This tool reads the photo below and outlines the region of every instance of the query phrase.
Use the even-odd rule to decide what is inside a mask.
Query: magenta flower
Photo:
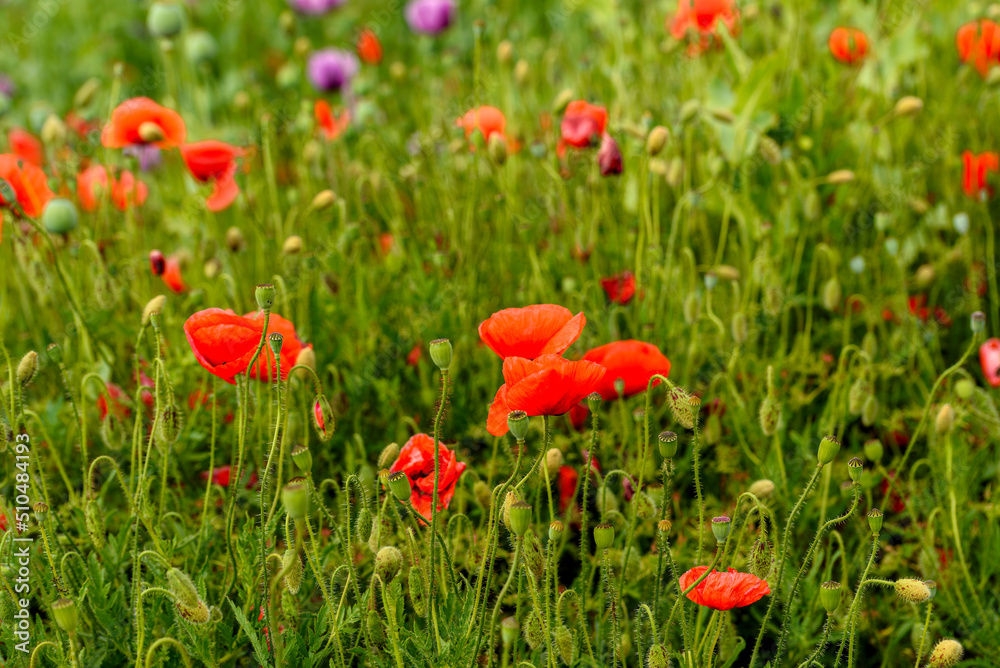
[[[331,48],[315,52],[310,58],[307,66],[308,76],[314,88],[325,92],[341,90],[348,86],[359,69],[359,62],[354,54],[346,51]]]
[[[290,7],[303,14],[317,16],[325,14],[331,10],[344,4],[347,0],[289,0]]]
[[[450,26],[454,19],[455,9],[454,0],[413,0],[405,7],[405,18],[410,27],[414,32],[433,35],[441,32]]]

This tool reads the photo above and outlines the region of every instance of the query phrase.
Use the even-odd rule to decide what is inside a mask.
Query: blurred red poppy
[[[382,46],[376,34],[369,28],[363,28],[359,34],[357,39],[356,46],[357,54],[362,61],[368,64],[378,65],[381,61],[383,56]]]
[[[410,438],[401,449],[399,455],[390,468],[391,474],[402,470],[409,479],[412,487],[411,501],[415,509],[425,517],[430,517],[433,498],[434,480],[434,439],[427,434],[417,433]],[[448,507],[455,491],[456,483],[466,467],[465,462],[457,462],[455,453],[438,441],[439,474],[438,495],[438,512]]]
[[[416,342],[406,357],[406,361],[407,365],[414,367],[418,366],[422,353],[421,343]]]
[[[8,133],[8,142],[10,147],[10,151],[28,162],[40,167],[44,162],[44,154],[43,147],[40,141],[29,132],[21,128],[12,128]]]
[[[507,357],[503,364],[503,374],[505,382],[498,390],[489,411],[487,426],[488,431],[495,436],[502,436],[508,432],[507,419],[508,413],[515,410],[522,410],[530,416],[550,416],[566,414],[575,405],[597,389],[606,373],[605,367],[589,361],[568,361],[556,354],[546,354],[532,360],[519,357]]]
[[[717,610],[724,611],[753,604],[771,592],[766,581],[748,573],[742,573],[730,568],[724,574],[714,570],[691,591],[687,594],[688,598],[697,604]],[[709,567],[699,566],[686,571],[679,579],[681,588],[686,589],[700,577]]]
[[[908,298],[908,307],[911,314],[922,321],[927,322],[930,312],[927,306],[927,298],[926,294],[916,294],[918,295],[913,295]]]
[[[496,107],[488,106],[480,106],[467,112],[455,121],[456,126],[464,128],[466,138],[470,137],[474,131],[479,130],[485,140],[489,140],[490,136],[497,134],[504,138],[506,123],[505,115]]]
[[[303,348],[312,348],[311,343],[306,347],[298,337],[293,323],[276,313],[272,312],[269,317],[267,334],[278,333],[284,338],[280,352],[281,364],[281,379],[285,380]],[[269,345],[265,345],[258,360],[248,372],[249,377],[267,381],[273,379],[277,370],[274,355]],[[254,312],[244,315],[246,319],[251,320],[258,327],[258,331],[263,327],[264,317],[263,312]],[[262,367],[266,358],[268,366]]]
[[[831,32],[828,42],[829,49],[834,58],[841,62],[848,64],[853,64],[863,59],[868,54],[869,43],[867,37],[861,30],[850,27],[838,27]]]
[[[17,203],[27,217],[36,218],[41,214],[45,206],[54,195],[48,185],[45,173],[37,166],[14,154],[0,154],[0,178],[6,181],[13,190]],[[0,193],[0,205],[9,204]]]
[[[678,0],[677,12],[669,22],[669,31],[672,37],[678,40],[684,39],[689,30],[698,34],[698,41],[689,48],[690,55],[695,55],[711,46],[719,23],[723,23],[730,34],[736,36],[739,32],[739,23],[740,13],[733,0]]]
[[[123,389],[113,383],[107,382],[106,384],[107,396],[111,401],[110,409],[115,410],[115,416],[121,420],[127,418],[131,412],[129,407],[130,401],[128,396]],[[103,421],[109,412],[109,403],[104,393],[100,393],[96,401],[96,405],[100,419]]]
[[[671,363],[655,345],[637,340],[623,340],[606,344],[592,349],[585,353],[583,359],[600,365],[606,368],[607,372],[596,390],[606,400],[618,399],[618,393],[614,386],[616,381],[620,378],[624,383],[623,395],[627,397],[646,391],[649,380],[655,374],[668,376],[671,368]]]
[[[202,480],[208,480],[210,475],[213,483],[224,487],[228,487],[231,481],[231,465],[225,465],[214,468],[211,472],[207,471],[200,472],[200,476]],[[245,489],[251,489],[255,486],[259,479],[256,471],[252,471]]]
[[[182,145],[181,154],[192,176],[200,182],[213,184],[213,191],[206,200],[206,207],[211,211],[216,212],[224,210],[235,200],[239,193],[239,188],[234,177],[237,170],[236,158],[243,156],[244,152],[241,148],[216,140],[207,140]]]
[[[559,497],[559,509],[560,515],[564,513],[575,496],[579,475],[574,467],[565,465],[560,467],[557,477],[557,482]]]
[[[321,132],[326,139],[331,141],[335,139],[346,130],[350,123],[351,118],[350,111],[345,109],[338,117],[334,116],[329,104],[324,100],[317,100],[314,105],[314,113],[317,124]]]
[[[636,283],[634,275],[629,271],[624,271],[613,276],[602,278],[600,282],[610,302],[626,305],[633,299],[636,289]]]
[[[101,189],[108,189],[109,179],[107,170],[102,165],[92,165],[77,175],[77,196],[84,211],[92,212],[97,210],[103,197]],[[120,210],[124,211],[131,206],[141,206],[146,200],[148,196],[148,186],[141,181],[137,180],[130,171],[122,171],[117,179],[111,178],[111,202]]]
[[[183,119],[177,112],[162,106],[147,97],[137,97],[124,101],[113,110],[111,120],[102,130],[101,141],[104,146],[110,148],[120,148],[135,144],[153,144],[162,148],[170,148],[182,144],[186,137],[186,129]]]
[[[987,176],[989,172],[1000,170],[1000,156],[995,152],[985,152],[977,155],[965,150],[962,155],[964,168],[963,189],[967,196],[977,198],[981,197],[985,189],[987,196],[992,196],[993,188],[987,184]]]
[[[1000,61],[1000,26],[990,19],[980,19],[966,23],[961,26],[956,33],[956,46],[961,62],[973,65],[982,76],[986,77],[990,68]]]
[[[481,340],[502,358],[513,356],[531,359],[548,354],[561,354],[579,337],[587,320],[582,312],[574,316],[566,307],[550,304],[542,304],[518,308],[508,308],[497,312],[480,324],[478,329]]]
[[[187,289],[181,274],[181,265],[179,259],[175,256],[171,256],[165,260],[164,272],[160,275],[165,285],[175,293],[184,293]]]
[[[246,370],[259,345],[262,334],[262,323],[218,308],[210,308],[198,312],[188,318],[184,325],[185,334],[193,353],[200,364],[211,373],[231,384],[235,384],[234,377]]]
[[[983,343],[980,348],[980,358],[981,366],[985,379],[992,387],[996,388],[1000,387],[1000,339],[996,338],[991,338]]]
[[[568,145],[581,148],[593,145],[603,136],[606,130],[608,119],[607,110],[603,107],[591,104],[584,100],[576,100],[569,103],[565,110],[560,127],[562,142]]]
[[[623,158],[617,143],[607,132],[602,138],[598,154],[598,160],[600,172],[603,176],[614,176],[622,173],[623,169]]]

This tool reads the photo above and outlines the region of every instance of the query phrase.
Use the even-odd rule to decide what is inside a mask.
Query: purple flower
[[[354,54],[347,51],[332,48],[315,52],[310,58],[307,66],[309,79],[314,87],[320,91],[328,91],[341,90],[348,85],[359,69],[359,63]]]
[[[145,172],[155,168],[161,163],[161,150],[156,146],[149,143],[144,145],[131,145],[124,148],[122,153],[137,158],[140,170]]]
[[[437,34],[449,27],[454,19],[455,9],[454,0],[413,0],[405,7],[405,18],[410,27],[414,32],[428,34]]]
[[[317,16],[325,14],[331,10],[344,4],[347,0],[289,0],[290,7],[303,14]]]
[[[0,74],[0,93],[12,98],[16,90],[15,84],[11,78],[5,74]]]

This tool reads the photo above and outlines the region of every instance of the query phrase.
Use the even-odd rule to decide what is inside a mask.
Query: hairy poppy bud
[[[731,524],[731,519],[727,516],[718,516],[711,519],[711,528],[718,544],[722,544],[725,542],[730,530]]]
[[[154,2],[150,7],[147,17],[147,27],[150,33],[155,37],[167,38],[175,36],[182,30],[184,22],[184,14],[183,9],[180,5],[161,2]]]
[[[529,419],[525,411],[517,410],[509,413],[507,420],[509,430],[518,442],[523,441],[527,433],[528,429]]]
[[[700,101],[696,99],[691,99],[683,103],[680,109],[680,119],[683,124],[691,120],[700,110]]]
[[[864,453],[868,460],[877,463],[881,461],[883,453],[883,447],[881,443],[878,439],[872,439],[867,441],[866,441],[863,447]]]
[[[24,387],[29,384],[36,374],[39,366],[37,353],[34,351],[28,351],[22,358],[18,364],[16,371],[16,377],[19,384]]]
[[[872,426],[876,421],[880,405],[877,398],[873,393],[867,397],[862,408],[861,418],[864,426]]]
[[[953,427],[954,423],[955,413],[951,404],[943,404],[939,410],[935,419],[935,429],[937,433],[943,435],[949,433]]]
[[[671,431],[662,431],[658,437],[658,446],[660,455],[665,459],[672,459],[676,453],[678,445],[678,441],[677,434]]]
[[[399,457],[400,449],[397,443],[390,443],[384,447],[379,456],[377,464],[379,469],[389,468]]]
[[[781,417],[781,408],[776,398],[769,393],[762,401],[759,409],[758,418],[762,432],[767,436],[772,436],[777,430]]]
[[[840,442],[829,436],[827,436],[822,439],[818,449],[817,456],[819,464],[824,465],[829,464],[836,456],[841,446]]]
[[[283,337],[280,333],[274,332],[269,334],[267,338],[269,347],[274,354],[277,360],[279,357],[283,342]]]
[[[310,208],[316,211],[323,211],[329,209],[336,202],[336,195],[332,190],[326,189],[316,194],[312,200]]]
[[[508,63],[511,59],[513,52],[513,46],[511,42],[505,39],[498,44],[497,49],[497,58],[500,63]]]
[[[595,526],[593,532],[595,543],[598,550],[605,550],[610,548],[614,542],[615,532],[614,527],[606,523],[602,523]]]
[[[858,483],[863,472],[863,461],[855,456],[848,461],[848,470],[851,480],[856,483]]]
[[[196,606],[189,608],[184,606],[178,602],[174,605],[177,611],[184,619],[196,624],[203,624],[208,622],[211,617],[211,612],[205,603],[199,600]]]
[[[284,241],[282,249],[282,253],[286,255],[297,255],[303,250],[303,241],[301,237],[297,235],[290,235]]]
[[[623,158],[617,143],[609,134],[605,133],[602,138],[598,154],[598,162],[602,176],[618,175],[622,173],[623,169]]]
[[[825,282],[822,289],[821,298],[821,302],[824,308],[828,311],[835,311],[840,304],[842,297],[842,285],[836,277],[832,277]]]
[[[448,371],[452,362],[453,349],[450,341],[446,338],[442,338],[431,341],[429,345],[429,351],[432,360],[441,371]]]
[[[933,265],[929,264],[924,264],[917,269],[914,275],[914,282],[918,288],[926,288],[936,279],[936,271]]]
[[[492,161],[498,165],[503,165],[506,161],[508,153],[508,147],[506,139],[499,133],[495,132],[489,136],[487,144],[488,153]]]
[[[560,624],[555,630],[553,634],[553,639],[558,653],[562,662],[568,666],[572,664],[574,649],[573,637],[566,625]]]
[[[842,184],[855,180],[855,175],[853,171],[845,169],[841,170],[837,170],[827,175],[826,182],[830,184]]]
[[[958,663],[964,654],[964,649],[960,642],[953,639],[944,639],[939,641],[932,651],[929,658],[929,664],[930,668],[950,668]]]
[[[773,560],[773,547],[771,543],[764,538],[758,538],[751,547],[747,557],[748,569],[751,573],[764,580],[771,571]]]
[[[76,605],[73,600],[65,598],[60,598],[52,604],[52,611],[57,623],[62,630],[71,636],[75,634],[78,624],[78,613]]]
[[[269,283],[264,283],[256,286],[255,291],[255,299],[259,309],[264,310],[270,310],[274,303],[276,292],[274,285]]]
[[[294,463],[301,471],[306,472],[311,471],[313,462],[312,454],[307,445],[297,445],[292,449],[291,454]]]
[[[878,508],[872,508],[867,515],[869,526],[872,532],[872,534],[876,536],[880,534],[883,520],[883,514]]]
[[[410,499],[412,489],[410,481],[407,475],[402,471],[398,471],[389,475],[388,480],[388,486],[394,497],[398,500],[404,502]]]
[[[532,611],[528,616],[524,629],[524,633],[525,639],[532,650],[538,649],[543,643],[545,638],[544,631],[540,615],[536,612]]]
[[[102,82],[96,77],[88,80],[81,85],[74,95],[73,102],[73,107],[80,108],[88,106],[96,94],[99,90]]]
[[[669,130],[663,126],[655,126],[650,132],[647,138],[646,147],[647,153],[651,156],[656,156],[663,150],[670,136]]]
[[[930,590],[922,581],[909,578],[905,578],[896,581],[894,587],[896,594],[903,599],[915,603],[920,603],[929,600],[931,596]]]
[[[669,389],[667,393],[667,403],[674,420],[687,429],[693,429],[695,417],[691,402],[692,396],[684,389],[674,386]]]
[[[333,436],[333,414],[332,409],[325,395],[318,395],[314,401],[312,415],[314,426],[321,441],[326,442]]]
[[[491,509],[492,495],[489,485],[484,480],[477,480],[473,486],[473,495],[481,507],[487,512]]]
[[[76,207],[71,201],[61,198],[54,198],[47,203],[43,211],[41,221],[46,231],[53,234],[67,234],[78,227],[79,216]]]
[[[523,537],[531,523],[532,509],[531,505],[523,500],[517,500],[512,503],[510,507],[509,518],[510,530],[519,538]]]
[[[758,150],[761,156],[767,162],[772,165],[777,165],[781,163],[783,157],[779,144],[769,136],[765,135],[760,137]]]
[[[515,79],[519,85],[523,85],[527,80],[530,73],[530,66],[527,60],[520,58],[515,65],[514,73]]]
[[[860,416],[865,402],[872,392],[872,386],[863,374],[852,383],[848,393],[848,409],[851,414]]]
[[[85,519],[85,526],[88,534],[93,544],[98,548],[102,548],[105,544],[105,520],[103,512],[99,504],[96,500],[88,500],[84,509]]]
[[[731,319],[731,334],[735,343],[742,344],[747,340],[749,332],[747,316],[742,312],[736,312]]]
[[[297,593],[301,586],[304,570],[301,557],[297,551],[289,547],[284,553],[282,559],[282,570],[285,571],[284,582],[287,589],[293,593]]]
[[[289,517],[295,521],[303,519],[309,514],[309,501],[308,486],[306,480],[301,477],[297,477],[290,480],[283,488],[281,494],[282,502]]]
[[[149,300],[143,310],[141,321],[143,326],[149,325],[151,316],[154,314],[161,314],[166,302],[166,297],[163,295],[159,295]]]
[[[555,477],[563,463],[563,453],[557,448],[551,448],[546,452],[545,465],[550,479]]]
[[[168,586],[171,592],[180,604],[188,608],[194,608],[198,605],[200,598],[198,591],[190,577],[184,572],[176,568],[172,568],[167,571],[166,577]]]
[[[423,617],[426,613],[425,588],[423,582],[423,577],[419,567],[415,565],[410,568],[408,575],[407,587],[411,603],[415,612],[419,617]]]
[[[832,581],[827,581],[822,584],[820,590],[820,601],[827,613],[832,615],[836,611],[840,604],[842,586],[840,582]]]
[[[375,563],[375,572],[382,578],[383,582],[388,583],[394,579],[403,565],[403,556],[400,550],[393,546],[385,546],[380,549],[376,556]]]
[[[648,668],[668,668],[670,665],[669,653],[665,646],[661,644],[655,643],[650,648],[647,654],[647,664]]]
[[[371,536],[373,525],[373,519],[370,511],[366,507],[362,507],[358,514],[355,525],[357,535],[359,542],[367,542]]]
[[[680,156],[674,156],[667,165],[667,171],[665,175],[665,182],[672,188],[676,188],[680,186],[684,172],[684,162]]]
[[[768,498],[773,494],[775,487],[774,482],[768,479],[760,479],[751,484],[747,491],[760,499]]]
[[[507,616],[501,622],[501,637],[504,645],[510,645],[516,641],[520,633],[520,625],[516,618],[512,616]]]
[[[904,96],[897,101],[894,107],[894,115],[899,116],[907,116],[915,114],[922,110],[924,103],[920,98],[913,96]]]
[[[315,372],[316,370],[316,358],[315,353],[312,347],[303,347],[297,355],[295,362],[295,366],[303,366],[308,368]],[[296,376],[302,380],[306,380],[310,376],[309,372],[304,369],[300,369],[296,371]]]

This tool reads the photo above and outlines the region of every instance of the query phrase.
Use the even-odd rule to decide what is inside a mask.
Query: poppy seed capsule
[[[303,519],[308,515],[309,509],[309,500],[307,483],[305,479],[301,477],[297,477],[290,480],[283,488],[281,494],[282,498],[282,502],[289,517],[293,520],[297,521]]]
[[[61,629],[71,636],[75,634],[78,623],[78,611],[75,603],[72,599],[60,598],[52,604],[52,610],[57,623]]]
[[[647,153],[651,156],[656,156],[663,150],[670,136],[669,130],[663,126],[655,126],[650,132],[647,138],[646,147]]]
[[[49,201],[42,213],[42,223],[47,232],[54,234],[66,234],[75,229],[78,225],[79,216],[75,205],[67,199],[56,198]]]
[[[385,546],[380,549],[376,556],[375,563],[375,571],[386,584],[393,580],[403,566],[403,556],[400,550],[393,546]]]
[[[167,298],[163,295],[159,295],[149,300],[143,310],[141,321],[143,326],[149,325],[150,317],[154,314],[161,314]]]
[[[939,641],[932,651],[929,658],[929,666],[932,668],[950,668],[958,663],[964,654],[964,649],[960,642],[953,639],[944,639]]]
[[[16,372],[16,376],[19,384],[23,387],[27,386],[34,377],[39,367],[37,351],[30,351],[22,357],[18,364]]]
[[[530,504],[523,500],[517,500],[512,503],[510,508],[509,517],[510,528],[516,537],[520,538],[524,535],[531,523],[532,508]]]
[[[722,544],[725,542],[730,530],[731,524],[730,518],[726,516],[720,516],[712,518],[711,528],[718,544]]]
[[[661,520],[657,523],[657,529],[659,533],[669,535],[672,528],[672,521],[665,519]]]
[[[829,436],[825,436],[821,441],[817,454],[818,462],[820,466],[828,464],[833,461],[840,449],[841,445],[839,441]]]
[[[610,524],[602,523],[595,526],[593,531],[594,539],[597,549],[602,550],[606,550],[610,548],[614,542],[615,532],[614,528]]]
[[[883,454],[883,447],[881,443],[878,439],[871,439],[864,444],[863,448],[865,456],[869,461],[876,462],[880,462]]]
[[[561,537],[564,531],[564,523],[558,520],[552,521],[549,526],[548,535],[550,541],[558,541]]]
[[[301,471],[306,472],[311,471],[313,461],[311,453],[307,445],[297,445],[292,449],[291,454],[294,463]]]
[[[602,396],[598,392],[594,392],[587,396],[588,407],[591,412],[595,412],[600,406],[602,400]]]
[[[971,316],[971,329],[974,334],[978,334],[982,333],[985,327],[985,323],[986,319],[985,314],[981,311],[976,311]]]
[[[255,291],[255,299],[259,309],[264,310],[269,310],[273,306],[276,294],[276,291],[274,285],[269,283],[264,283],[256,286]]]
[[[507,616],[501,622],[501,637],[504,645],[510,645],[516,641],[520,633],[520,625],[516,618],[512,616]]]
[[[283,337],[280,333],[275,332],[268,334],[268,343],[271,350],[278,359],[280,355],[283,341]]]
[[[40,523],[44,522],[45,517],[49,510],[49,506],[45,503],[40,501],[33,504],[33,512],[37,521]]]
[[[874,536],[878,536],[881,530],[883,519],[883,514],[878,508],[872,508],[867,515],[869,526]]]
[[[858,483],[863,472],[863,463],[858,457],[852,457],[848,463],[848,472],[851,479],[854,483]]]
[[[388,481],[389,489],[397,500],[405,502],[410,499],[412,490],[410,481],[407,475],[402,470],[389,474]]]
[[[429,351],[432,360],[441,371],[448,371],[451,364],[453,351],[451,342],[447,338],[442,338],[431,341],[429,345]]]
[[[677,442],[678,441],[676,433],[672,431],[662,431],[658,437],[658,446],[660,455],[665,459],[672,459],[676,453],[678,445]]]
[[[146,23],[150,33],[155,37],[168,38],[176,35],[183,29],[184,17],[183,9],[179,5],[156,2],[150,6]]]
[[[383,469],[388,468],[399,458],[400,448],[397,443],[391,443],[384,447],[379,456],[377,464],[379,469]]]
[[[517,410],[509,413],[507,419],[508,429],[518,442],[523,441],[527,433],[528,429],[529,420],[525,411]]]
[[[951,404],[943,404],[939,410],[935,419],[935,430],[940,435],[944,435],[950,432],[954,424],[955,413]]]
[[[832,615],[836,611],[839,606],[841,598],[841,590],[842,586],[840,582],[832,581],[827,581],[822,584],[820,590],[820,601],[827,613]]]
[[[894,588],[897,595],[903,599],[915,603],[921,603],[930,599],[931,595],[929,588],[922,581],[910,578],[905,578],[896,581]]]

